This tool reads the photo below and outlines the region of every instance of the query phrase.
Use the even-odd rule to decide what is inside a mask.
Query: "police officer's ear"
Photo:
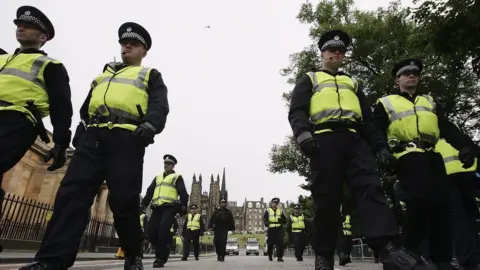
[[[145,58],[147,54],[147,50],[144,50],[142,54],[142,58]]]
[[[39,36],[39,40],[41,45],[39,46],[42,47],[46,44],[46,43],[48,39],[48,36],[46,34],[42,33]]]

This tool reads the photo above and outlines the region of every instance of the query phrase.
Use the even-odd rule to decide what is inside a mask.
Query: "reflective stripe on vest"
[[[200,214],[195,214],[195,215],[192,219],[192,214],[188,214],[187,230],[188,229],[192,231],[199,230],[200,228]]]
[[[174,226],[172,225],[171,229],[170,227],[170,232],[173,233],[174,233]]]
[[[141,214],[140,217],[140,224],[143,229],[144,226],[144,220],[145,214]]]
[[[162,174],[156,177],[156,184],[151,204],[154,206],[159,206],[165,204],[173,204],[178,198],[178,194],[177,190],[175,186],[176,185],[176,181],[180,175],[180,174],[171,173],[165,177]]]
[[[292,216],[294,215],[290,216],[292,223],[292,232],[300,232],[304,230],[305,228],[304,217],[303,215],[297,216]]]
[[[91,87],[93,89],[91,98],[88,109],[90,118],[97,116],[111,116],[116,117],[134,122],[139,122],[142,120],[137,109],[137,103],[145,115],[148,107],[148,84],[151,68],[128,66],[116,72],[110,65],[107,69],[92,82]],[[107,123],[103,123],[93,126],[113,128],[118,127],[133,130],[137,127],[135,124],[128,123],[117,124],[111,122]]]
[[[281,216],[282,211],[279,209],[274,210],[271,208],[268,209],[269,219],[269,228],[280,227],[281,225],[279,221],[279,220]]]
[[[60,64],[60,62],[54,59],[41,54],[27,54],[21,53],[16,55],[6,54],[0,56],[0,88],[3,89],[0,93],[0,100],[14,104],[8,107],[0,106],[0,110],[15,110],[23,113],[35,124],[34,118],[31,112],[24,107],[28,106],[27,102],[31,100],[40,112],[41,116],[45,117],[49,115],[49,99],[44,79],[44,68],[50,63]]]
[[[343,120],[355,122],[357,121],[361,121],[362,117],[361,107],[356,93],[358,89],[358,84],[356,80],[346,75],[341,75],[333,76],[325,72],[311,72],[307,73],[311,80],[313,85],[312,93],[313,92],[310,103],[310,119],[313,124],[320,124],[330,121]],[[328,130],[317,130],[316,133],[320,133]]]
[[[435,151],[441,154],[444,162],[447,175],[458,173],[467,172],[472,172],[476,171],[477,167],[477,160],[476,158],[473,166],[469,168],[463,168],[463,163],[459,159],[459,151],[451,145],[444,139],[440,139],[435,147]]]
[[[435,109],[435,104],[432,98],[427,95],[420,95],[415,98],[415,102],[413,103],[409,100],[399,95],[389,95],[378,100],[383,106],[389,118],[390,124],[387,131],[387,137],[388,141],[406,142],[417,141],[427,142],[435,145],[438,141],[440,132],[438,125],[438,120]],[[420,148],[410,148],[405,151],[400,153],[394,153],[395,157],[399,158],[407,153],[412,151],[419,152],[424,152],[424,150]]]
[[[345,219],[345,220],[342,225],[343,225],[343,231],[344,235],[352,235],[351,228],[350,219],[350,215],[347,215]]]

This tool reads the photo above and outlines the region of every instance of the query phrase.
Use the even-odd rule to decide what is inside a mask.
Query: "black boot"
[[[153,263],[153,268],[163,268],[165,263],[165,261],[161,259],[155,259],[155,261]]]
[[[326,257],[318,255],[316,255],[315,260],[315,270],[334,270],[333,263],[333,258],[331,259],[327,259]]]
[[[396,248],[392,243],[388,243],[383,249],[379,251],[380,262],[381,260],[384,270],[409,270],[416,269],[416,266],[419,266],[418,258],[415,258],[412,254],[408,253],[405,249],[401,248]]]
[[[197,257],[196,255],[195,260],[198,261],[199,259],[198,255]]]
[[[27,265],[23,266],[18,270],[54,270],[55,268],[56,267],[52,267],[42,262],[34,262]]]
[[[449,262],[433,262],[435,266],[436,266],[438,270],[455,270],[456,268]]]
[[[277,260],[279,262],[284,262],[284,261],[282,257],[278,257]]]
[[[223,257],[222,255],[220,258],[220,261],[222,261],[222,263],[225,259],[224,255]]]
[[[269,261],[273,261],[273,259],[272,255],[268,255],[268,257]]]
[[[344,253],[343,252],[339,252],[338,254],[339,258],[339,264],[340,266],[344,266],[348,263],[348,259]]]
[[[181,260],[183,261],[187,261],[187,257],[182,257]]]
[[[221,256],[217,256],[217,261],[220,261]]]
[[[139,256],[132,258],[131,259],[127,258],[125,260],[124,266],[124,270],[144,270],[144,269],[141,257]]]

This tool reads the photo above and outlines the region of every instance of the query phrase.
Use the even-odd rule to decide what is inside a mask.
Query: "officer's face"
[[[165,162],[164,165],[164,170],[168,172],[174,171],[173,170],[175,165],[174,164],[174,163],[169,162]]]
[[[279,203],[273,202],[272,202],[271,206],[272,204],[272,208],[277,208],[278,204]]]
[[[226,207],[227,203],[225,202],[221,202],[220,205],[222,207]]]
[[[196,214],[197,213],[197,209],[191,209],[191,213],[194,214]]]
[[[299,214],[300,213],[300,209],[294,209],[294,213],[297,214]]]
[[[420,73],[418,72],[405,72],[403,73],[397,77],[396,82],[400,89],[407,88],[415,88],[419,84],[420,78]]]
[[[17,24],[16,34],[16,38],[18,42],[22,45],[44,44],[47,40],[47,35],[39,29],[39,27],[34,24],[24,22]]]
[[[329,66],[335,68],[339,68],[342,64],[345,57],[346,50],[343,48],[328,48],[322,52],[322,55],[324,63]]]
[[[122,60],[126,63],[136,62],[140,61],[145,57],[147,52],[143,44],[139,41],[135,39],[125,39],[120,42],[121,46],[121,52]]]

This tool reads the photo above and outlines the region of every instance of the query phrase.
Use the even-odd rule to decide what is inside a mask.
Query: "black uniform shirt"
[[[220,228],[229,230],[233,231],[235,230],[235,226],[233,214],[232,214],[231,210],[225,207],[218,207],[220,208],[216,208],[211,217],[208,226],[208,228]]]
[[[169,112],[169,106],[167,94],[168,92],[166,85],[165,85],[160,72],[153,68],[150,72],[147,91],[148,95],[148,106],[147,111],[142,121],[148,122],[154,126],[156,130],[156,135],[163,131],[166,123],[167,116]],[[89,118],[88,109],[93,89],[90,90],[80,110],[80,115],[81,119],[88,123]],[[122,64],[113,66],[115,71],[120,70],[126,66]],[[103,73],[109,65],[108,63],[104,68]]]
[[[465,147],[471,147],[471,140],[453,124],[450,122],[443,112],[443,108],[436,104],[436,113],[438,120],[438,125],[440,132],[440,137],[443,138],[454,147],[457,149],[461,149]],[[387,113],[383,105],[379,101],[374,107],[373,118],[373,122],[384,132],[382,137],[386,140],[386,132],[390,124],[389,118]],[[412,97],[408,93],[402,92],[397,94],[409,100],[413,103],[418,95],[416,92]]]
[[[178,194],[180,198],[180,205],[187,208],[189,196],[186,190],[183,178],[181,175],[177,178],[175,185]],[[153,197],[156,185],[156,176],[148,188],[145,196],[142,201],[142,205],[146,207],[149,205]],[[168,175],[165,171],[163,174],[164,178]],[[175,173],[174,171],[171,173]]]
[[[53,128],[53,142],[58,145],[64,148],[68,148],[71,140],[71,133],[70,129],[71,125],[73,112],[71,100],[71,91],[69,83],[69,77],[66,69],[62,63],[58,64],[51,62],[44,68],[44,79],[49,100],[49,105],[50,117]],[[44,51],[31,48],[32,49],[26,49],[20,52],[20,48],[15,50],[14,54],[22,53],[25,54],[42,54],[48,56]]]
[[[312,90],[313,88],[313,83],[308,75],[304,75],[296,84],[292,93],[288,118],[295,137],[297,137],[304,132],[308,132],[313,134],[313,127],[310,121],[309,112],[311,98],[313,94]],[[365,95],[360,85],[356,93],[361,107],[363,121],[362,130],[361,132],[365,135],[372,146],[377,150],[389,146],[382,140],[381,133],[371,122],[372,113]],[[321,70],[319,71],[327,73],[333,76],[333,74],[326,70]],[[349,76],[349,75],[338,71],[337,75],[344,75]]]

